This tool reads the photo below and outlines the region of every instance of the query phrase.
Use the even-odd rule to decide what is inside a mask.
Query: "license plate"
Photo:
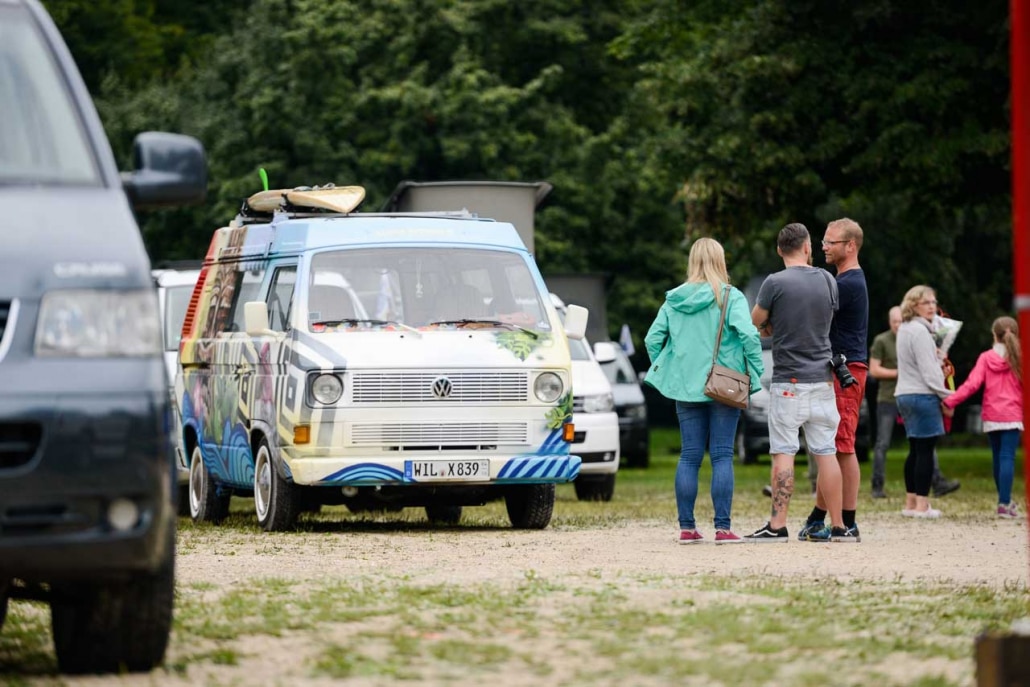
[[[405,474],[408,479],[419,482],[442,481],[488,481],[490,477],[489,472],[489,460],[433,460],[405,461]]]

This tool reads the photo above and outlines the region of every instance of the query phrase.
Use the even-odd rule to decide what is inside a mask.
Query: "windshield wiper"
[[[365,324],[376,326],[394,325],[411,332],[420,333],[417,329],[395,320],[388,320],[365,318],[343,318],[341,319],[312,321],[311,326],[319,325],[326,326],[352,325]]]
[[[510,322],[506,322],[492,319],[458,319],[454,320],[443,320],[430,322],[429,325],[454,325],[483,324],[514,329],[530,335],[535,339],[539,338],[539,334],[535,331],[520,326]]]

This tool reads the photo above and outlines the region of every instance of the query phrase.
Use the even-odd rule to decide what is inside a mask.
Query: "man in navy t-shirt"
[[[863,231],[856,221],[846,218],[831,221],[827,226],[822,244],[826,262],[836,268],[839,305],[831,324],[830,340],[835,363],[843,360],[855,382],[846,387],[842,386],[840,375],[834,374],[835,395],[840,421],[836,437],[837,458],[841,468],[842,501],[842,516],[845,525],[858,542],[861,538],[855,520],[861,480],[855,444],[860,408],[863,399],[868,368],[868,323],[869,305],[865,275],[859,264],[859,254],[863,241]],[[826,500],[822,493],[817,493],[816,505],[800,535],[803,539],[809,530],[821,530],[824,526]]]

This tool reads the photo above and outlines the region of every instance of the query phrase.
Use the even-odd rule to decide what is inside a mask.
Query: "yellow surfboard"
[[[358,186],[350,186],[336,187],[331,185],[326,187],[307,189],[296,189],[286,192],[285,196],[288,203],[295,208],[304,208],[328,210],[333,212],[348,213],[358,207],[365,197],[365,188]]]
[[[289,189],[273,189],[256,193],[250,196],[246,201],[247,207],[255,212],[270,213],[281,207],[283,202],[284,195],[289,192]]]

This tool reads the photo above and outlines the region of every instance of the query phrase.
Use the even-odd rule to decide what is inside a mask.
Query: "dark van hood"
[[[150,286],[149,261],[140,234],[124,193],[121,189],[46,188],[18,186],[0,186],[0,283],[0,298],[38,298],[44,291],[57,288],[121,288]]]

